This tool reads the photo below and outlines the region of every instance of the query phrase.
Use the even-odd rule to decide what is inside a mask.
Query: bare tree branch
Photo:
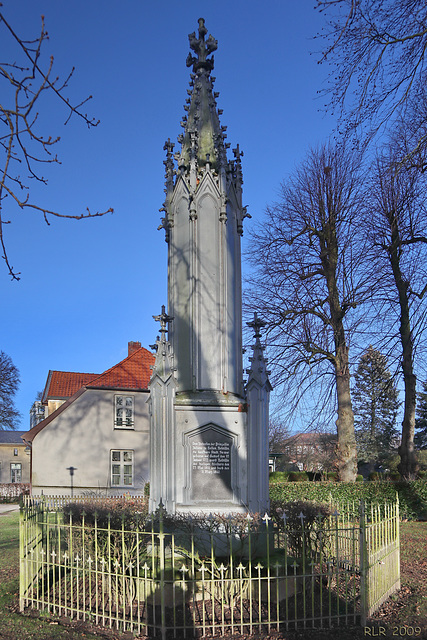
[[[13,202],[22,209],[28,208],[41,214],[48,225],[49,217],[53,217],[78,220],[102,216],[114,210],[110,208],[106,211],[93,213],[87,208],[86,213],[68,214],[53,210],[31,201],[29,187],[27,181],[33,179],[47,185],[47,179],[39,171],[40,166],[60,162],[54,152],[54,147],[60,140],[59,136],[46,136],[38,131],[38,113],[36,109],[43,95],[47,94],[58,100],[65,106],[67,111],[65,125],[73,115],[82,119],[89,128],[96,126],[100,123],[80,109],[91,97],[86,98],[77,104],[72,104],[65,92],[74,71],[74,67],[64,81],[52,77],[53,59],[51,55],[47,68],[43,69],[40,63],[42,47],[48,36],[42,15],[40,34],[35,40],[24,40],[15,31],[5,18],[4,14],[0,11],[0,26],[16,44],[18,54],[23,56],[24,64],[17,61],[0,63],[0,84],[3,88],[3,98],[0,104],[0,147],[3,151],[3,166],[0,172],[0,242],[3,259],[12,280],[19,280],[19,273],[13,267],[8,256],[5,235],[5,226],[12,222],[12,215],[8,203]],[[25,168],[23,177],[18,171],[20,166]]]
[[[356,131],[363,127],[369,141],[380,129],[393,124],[394,119],[405,116],[408,109],[419,108],[418,93],[424,90],[426,79],[425,61],[427,46],[427,6],[423,0],[318,0],[316,8],[325,15],[327,26],[325,32],[319,36],[325,40],[325,47],[319,62],[331,62],[330,84],[324,93],[330,95],[330,107],[339,111],[341,125],[348,131]],[[422,148],[426,148],[427,138],[425,127],[420,129],[410,151],[414,155]]]
[[[330,381],[334,384],[338,417],[336,421],[338,436],[337,456],[341,479],[354,480],[356,473],[356,450],[350,392],[349,347],[352,334],[360,321],[359,314],[354,312],[366,301],[370,286],[362,268],[365,253],[362,238],[358,231],[361,191],[360,157],[343,146],[330,144],[313,151],[290,179],[283,184],[280,202],[267,210],[267,219],[253,236],[250,258],[256,272],[249,280],[250,289],[249,302],[267,322],[266,335],[274,383],[283,384],[287,394],[293,386],[293,399],[288,394],[287,400],[295,408],[303,396],[316,386],[318,391],[318,380],[326,382],[323,399],[331,397]]]

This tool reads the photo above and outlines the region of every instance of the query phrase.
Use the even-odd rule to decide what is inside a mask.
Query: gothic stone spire
[[[203,18],[199,18],[199,35],[197,39],[195,33],[189,34],[189,40],[190,48],[196,53],[197,58],[189,54],[187,60],[187,66],[192,66],[193,70],[189,93],[184,109],[187,113],[182,122],[185,131],[181,139],[182,147],[178,162],[181,171],[201,170],[207,164],[218,172],[220,165],[225,166],[226,162],[225,149],[225,127],[221,127],[219,120],[219,111],[216,105],[216,99],[219,94],[213,91],[213,79],[210,75],[214,65],[214,57],[208,58],[217,48],[217,40],[211,35],[205,40],[207,32]]]

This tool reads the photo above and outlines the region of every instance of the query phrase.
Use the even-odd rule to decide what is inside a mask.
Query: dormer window
[[[134,397],[125,395],[115,395],[115,417],[114,424],[115,428],[134,428]]]

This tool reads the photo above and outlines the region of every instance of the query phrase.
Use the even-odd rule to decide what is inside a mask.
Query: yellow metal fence
[[[238,535],[225,523],[222,529],[200,529],[196,521],[184,530],[171,532],[164,526],[162,509],[150,520],[138,521],[115,528],[96,517],[90,523],[65,515],[62,509],[69,499],[32,498],[27,495],[21,511],[20,546],[20,596],[21,610],[31,607],[59,616],[66,616],[162,639],[185,636],[268,633],[272,630],[312,628],[363,624],[390,594],[400,587],[399,566],[399,520],[398,503],[385,505],[340,505],[332,516],[318,519],[309,528],[302,513],[299,526],[273,523],[267,515],[256,525],[249,514],[246,527]]]

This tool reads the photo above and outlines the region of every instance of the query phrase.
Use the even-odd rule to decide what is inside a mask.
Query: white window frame
[[[134,396],[126,394],[115,395],[114,402],[114,428],[119,429],[134,429],[135,400]]]
[[[10,466],[10,473],[11,483],[21,483],[22,481],[22,463],[11,463]],[[17,474],[19,477],[19,479],[17,479]]]
[[[134,460],[135,456],[133,450],[111,450],[110,455],[110,477],[111,487],[114,488],[122,487],[127,488],[134,486]]]

